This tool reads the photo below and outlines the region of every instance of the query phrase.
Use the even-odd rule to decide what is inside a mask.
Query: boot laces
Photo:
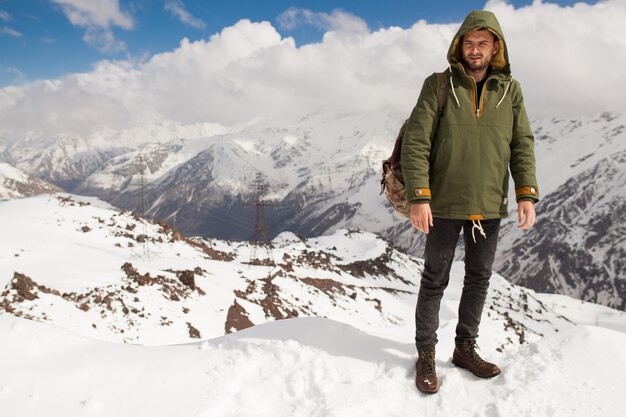
[[[435,362],[434,356],[435,352],[433,351],[425,351],[420,357],[421,364],[424,377],[433,377],[435,374],[434,366]]]
[[[477,350],[480,350],[479,346],[477,345],[476,341],[470,341],[465,344],[465,351],[466,353],[471,359],[474,363],[481,365],[486,362],[478,355]]]

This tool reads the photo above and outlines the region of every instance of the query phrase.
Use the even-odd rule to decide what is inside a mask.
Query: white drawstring
[[[500,104],[501,104],[504,99],[506,95],[510,85],[512,82],[512,77],[507,84],[503,95],[502,97],[495,107],[497,109]]]
[[[474,243],[476,243],[475,234],[474,229],[478,229],[479,231],[486,240],[487,237],[481,223],[479,219],[476,224],[476,220],[472,220],[473,227],[472,228],[472,235]]]
[[[453,72],[452,74],[451,64],[449,67],[450,75],[450,77],[449,78],[452,92],[458,107],[459,108],[460,108],[460,104],[454,88],[453,82],[452,77],[453,79]]]

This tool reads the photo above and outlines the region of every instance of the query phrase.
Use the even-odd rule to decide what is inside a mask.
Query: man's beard
[[[484,57],[479,61],[470,62],[465,56],[464,59],[464,64],[465,66],[473,71],[481,71],[485,69],[489,66],[491,60],[491,56],[486,58]]]

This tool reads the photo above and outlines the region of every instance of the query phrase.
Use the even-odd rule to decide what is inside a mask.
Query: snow
[[[352,232],[345,230],[339,230],[332,234],[311,239],[310,245],[313,249],[326,251],[334,254],[339,257],[335,264],[346,264],[363,260],[372,259],[379,257],[383,254],[387,246],[386,242],[372,234],[367,234],[367,237],[357,240],[352,238]]]
[[[257,142],[251,140],[237,139],[233,139],[233,142],[239,146],[245,151],[247,152],[254,153],[259,156],[263,155],[262,153],[258,152],[258,146]]]
[[[498,274],[493,275],[480,329],[479,342],[483,356],[499,364],[504,373],[493,379],[481,380],[450,363],[464,271],[463,263],[453,263],[449,285],[441,304],[437,368],[442,387],[436,396],[423,396],[414,386],[413,314],[422,262],[390,248],[384,240],[373,234],[347,230],[304,240],[286,231],[274,240],[272,254],[278,266],[248,265],[252,248],[248,243],[201,239],[205,246],[231,256],[233,260],[215,260],[187,241],[173,239],[156,225],[93,198],[56,194],[0,203],[0,286],[9,285],[15,271],[30,275],[37,283],[62,291],[89,292],[97,286],[107,293],[122,292],[107,311],[92,303],[86,312],[55,294],[38,292],[38,299],[20,302],[21,311],[35,320],[0,312],[0,408],[3,416],[251,416],[348,416],[366,414],[381,416],[512,416],[622,416],[619,400],[626,363],[626,313],[562,296],[540,294],[511,284]],[[181,293],[181,299],[173,302],[156,284],[140,286],[125,277],[119,266],[128,262],[140,273],[161,278]],[[248,319],[257,326],[225,335],[226,314],[234,299],[246,311]],[[269,316],[259,299],[272,295],[279,311],[297,310],[301,317],[282,320]],[[195,285],[205,293],[180,287],[175,271],[195,270]],[[329,294],[305,282],[312,279],[326,280],[341,289]],[[121,313],[123,307],[145,311],[145,318]],[[190,337],[188,322],[202,334],[200,340]],[[349,269],[360,264],[370,265],[360,274]],[[151,244],[141,245],[135,239],[144,233]],[[317,263],[295,261],[309,254]],[[271,277],[272,290],[262,289]],[[256,290],[242,295],[252,285]]]
[[[59,199],[68,198],[63,193],[51,196],[37,197],[3,202],[0,206],[0,217],[5,238],[0,246],[1,272],[0,285],[5,285],[12,276],[12,271],[17,271],[31,276],[43,278],[41,283],[68,292],[82,290],[114,283],[119,281],[121,263],[138,258],[140,262],[144,254],[141,245],[129,252],[127,238],[112,235],[103,225],[108,223],[115,222],[124,227],[135,222],[131,213],[119,214],[110,210],[109,205],[93,198],[81,198],[65,205]],[[181,249],[174,245],[159,248],[169,252],[153,259],[151,265],[158,268],[160,257],[165,256],[175,259],[172,255]],[[82,227],[89,228],[87,232],[82,232]],[[101,202],[92,205],[92,200]],[[52,213],[51,206],[57,206]],[[80,207],[80,203],[90,205]],[[156,228],[151,224],[150,229]]]
[[[450,364],[450,352],[438,351],[437,363],[441,387],[437,396],[421,395],[413,385],[414,354],[412,345],[370,335],[352,326],[321,318],[298,318],[264,324],[224,337],[185,345],[150,347],[113,344],[89,340],[52,326],[0,315],[0,332],[3,336],[0,353],[0,401],[4,415],[16,417],[33,415],[106,416],[321,416],[374,415],[378,416],[433,415],[476,416],[619,416],[622,410],[618,400],[621,396],[623,372],[626,367],[626,351],[620,348],[626,341],[625,333],[589,326],[577,326],[551,339],[543,339],[509,354],[500,361],[503,373],[494,379],[481,380]]]
[[[304,244],[301,238],[291,232],[286,231],[279,234],[272,240],[272,244],[277,247],[285,247],[291,245],[299,243]]]
[[[15,191],[11,188],[7,186],[6,182],[7,178],[9,180],[22,182],[27,181],[26,177],[22,172],[8,164],[4,163],[0,163],[0,200],[5,200],[19,197]]]
[[[13,180],[17,182],[25,182],[29,180],[25,173],[14,167],[8,164],[0,162],[0,178],[2,177]]]
[[[598,326],[621,332],[626,334],[626,319],[625,315],[616,315],[615,310],[605,306],[591,303],[582,300],[578,300],[564,295],[554,294],[536,294],[537,299],[541,300],[545,306],[556,313],[565,315],[570,319],[579,324]]]
[[[35,195],[45,193],[52,193],[60,191],[57,187],[53,185],[31,176],[25,172],[11,165],[0,162],[0,201],[23,198],[27,196]]]
[[[288,135],[283,138],[283,142],[287,144],[288,145],[294,146],[299,140],[300,139],[296,136],[292,135]]]

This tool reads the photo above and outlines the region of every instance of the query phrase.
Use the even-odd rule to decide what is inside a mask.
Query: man
[[[439,386],[435,366],[435,350],[440,302],[448,281],[456,244],[462,228],[465,245],[465,274],[452,362],[479,377],[487,378],[499,375],[500,369],[496,365],[483,360],[477,353],[476,340],[496,250],[500,219],[507,216],[509,169],[515,183],[519,229],[529,229],[535,222],[534,203],[539,200],[535,170],[534,139],[527,117],[519,84],[512,79],[506,44],[498,21],[491,12],[473,11],[466,18],[452,41],[447,55],[450,64],[446,103],[440,116],[437,111],[437,79],[434,74],[425,80],[419,99],[411,115],[404,138],[401,157],[403,175],[411,208],[410,221],[415,228],[426,234],[425,263],[416,309],[416,346],[418,351],[416,386],[424,393],[437,393]]]

